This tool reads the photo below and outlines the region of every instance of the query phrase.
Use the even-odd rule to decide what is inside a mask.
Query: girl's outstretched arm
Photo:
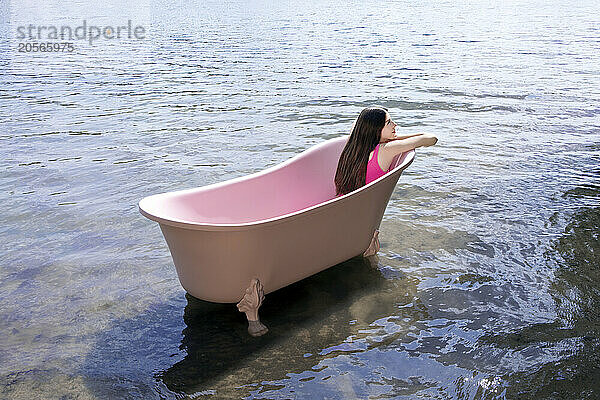
[[[421,134],[411,135],[406,138],[400,138],[392,140],[388,142],[384,145],[384,151],[390,160],[396,155],[403,152],[420,147],[426,147],[431,146],[437,143],[437,138],[434,134],[425,133]]]
[[[415,134],[404,135],[400,135],[396,136],[393,138],[389,140],[389,141],[405,139],[412,137],[423,135],[425,134],[423,133],[413,133]]]

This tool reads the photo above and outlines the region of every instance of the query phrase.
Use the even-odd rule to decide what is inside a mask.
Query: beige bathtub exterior
[[[285,168],[296,168],[303,163],[311,164],[320,163],[318,170],[322,172],[321,182],[315,182],[321,192],[322,201],[293,212],[256,221],[244,221],[240,223],[205,223],[201,221],[190,221],[161,214],[160,195],[148,197],[140,202],[140,212],[148,218],[158,222],[168,245],[182,286],[190,295],[203,300],[222,303],[235,303],[240,301],[253,278],[258,278],[263,285],[265,294],[270,293],[353,257],[361,255],[370,244],[374,230],[378,228],[394,188],[402,172],[414,159],[414,151],[403,153],[394,160],[391,171],[374,182],[342,197],[335,198],[333,180],[339,156],[349,136],[342,136],[322,143],[279,165],[249,176],[205,187],[214,190],[220,190],[229,185],[251,185],[253,180],[265,179],[268,174],[281,174]],[[202,192],[201,188],[194,191],[171,192],[168,198],[172,199],[179,194],[187,196]],[[296,174],[295,179],[303,179]]]

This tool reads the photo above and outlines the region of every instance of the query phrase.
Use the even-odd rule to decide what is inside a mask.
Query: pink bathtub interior
[[[254,174],[198,188],[149,196],[140,202],[140,210],[145,216],[158,222],[164,222],[192,228],[216,229],[220,226],[240,226],[269,221],[286,216],[291,216],[298,212],[336,199],[334,179],[339,156],[348,138],[347,135],[321,143],[282,163]],[[402,169],[412,162],[414,154],[414,150],[402,154],[395,158],[389,170]],[[366,186],[375,185],[382,177]]]

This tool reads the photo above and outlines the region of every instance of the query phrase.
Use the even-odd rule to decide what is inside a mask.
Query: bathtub
[[[353,192],[336,198],[334,180],[338,159],[349,137],[345,135],[324,141],[282,163],[253,174],[198,188],[153,195],[139,201],[140,214],[158,223],[170,250],[181,285],[190,294],[198,299],[221,303],[238,303],[238,309],[246,313],[249,323],[249,332],[255,336],[265,333],[267,329],[258,320],[258,309],[265,295],[356,256],[363,254],[376,243],[378,251],[377,231],[392,192],[402,172],[414,160],[414,149],[396,156],[385,175]]]

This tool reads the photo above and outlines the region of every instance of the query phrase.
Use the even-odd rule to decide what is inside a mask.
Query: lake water
[[[597,1],[415,2],[227,2],[110,1],[90,5],[80,0],[69,2],[0,1],[0,218],[0,398],[87,398],[410,399],[596,398],[600,393],[600,5]],[[355,258],[267,296],[260,315],[271,331],[258,339],[247,335],[245,317],[233,305],[211,304],[187,296],[178,281],[172,259],[157,224],[139,215],[136,202],[148,195],[210,184],[253,173],[284,161],[323,140],[346,134],[361,108],[374,104],[385,105],[398,125],[397,133],[432,132],[440,138],[437,146],[418,150],[416,159],[399,180],[381,224],[381,251],[373,261]],[[100,26],[133,25],[144,27],[144,39],[73,40],[73,52],[19,53],[18,26],[81,25],[82,21]]]

